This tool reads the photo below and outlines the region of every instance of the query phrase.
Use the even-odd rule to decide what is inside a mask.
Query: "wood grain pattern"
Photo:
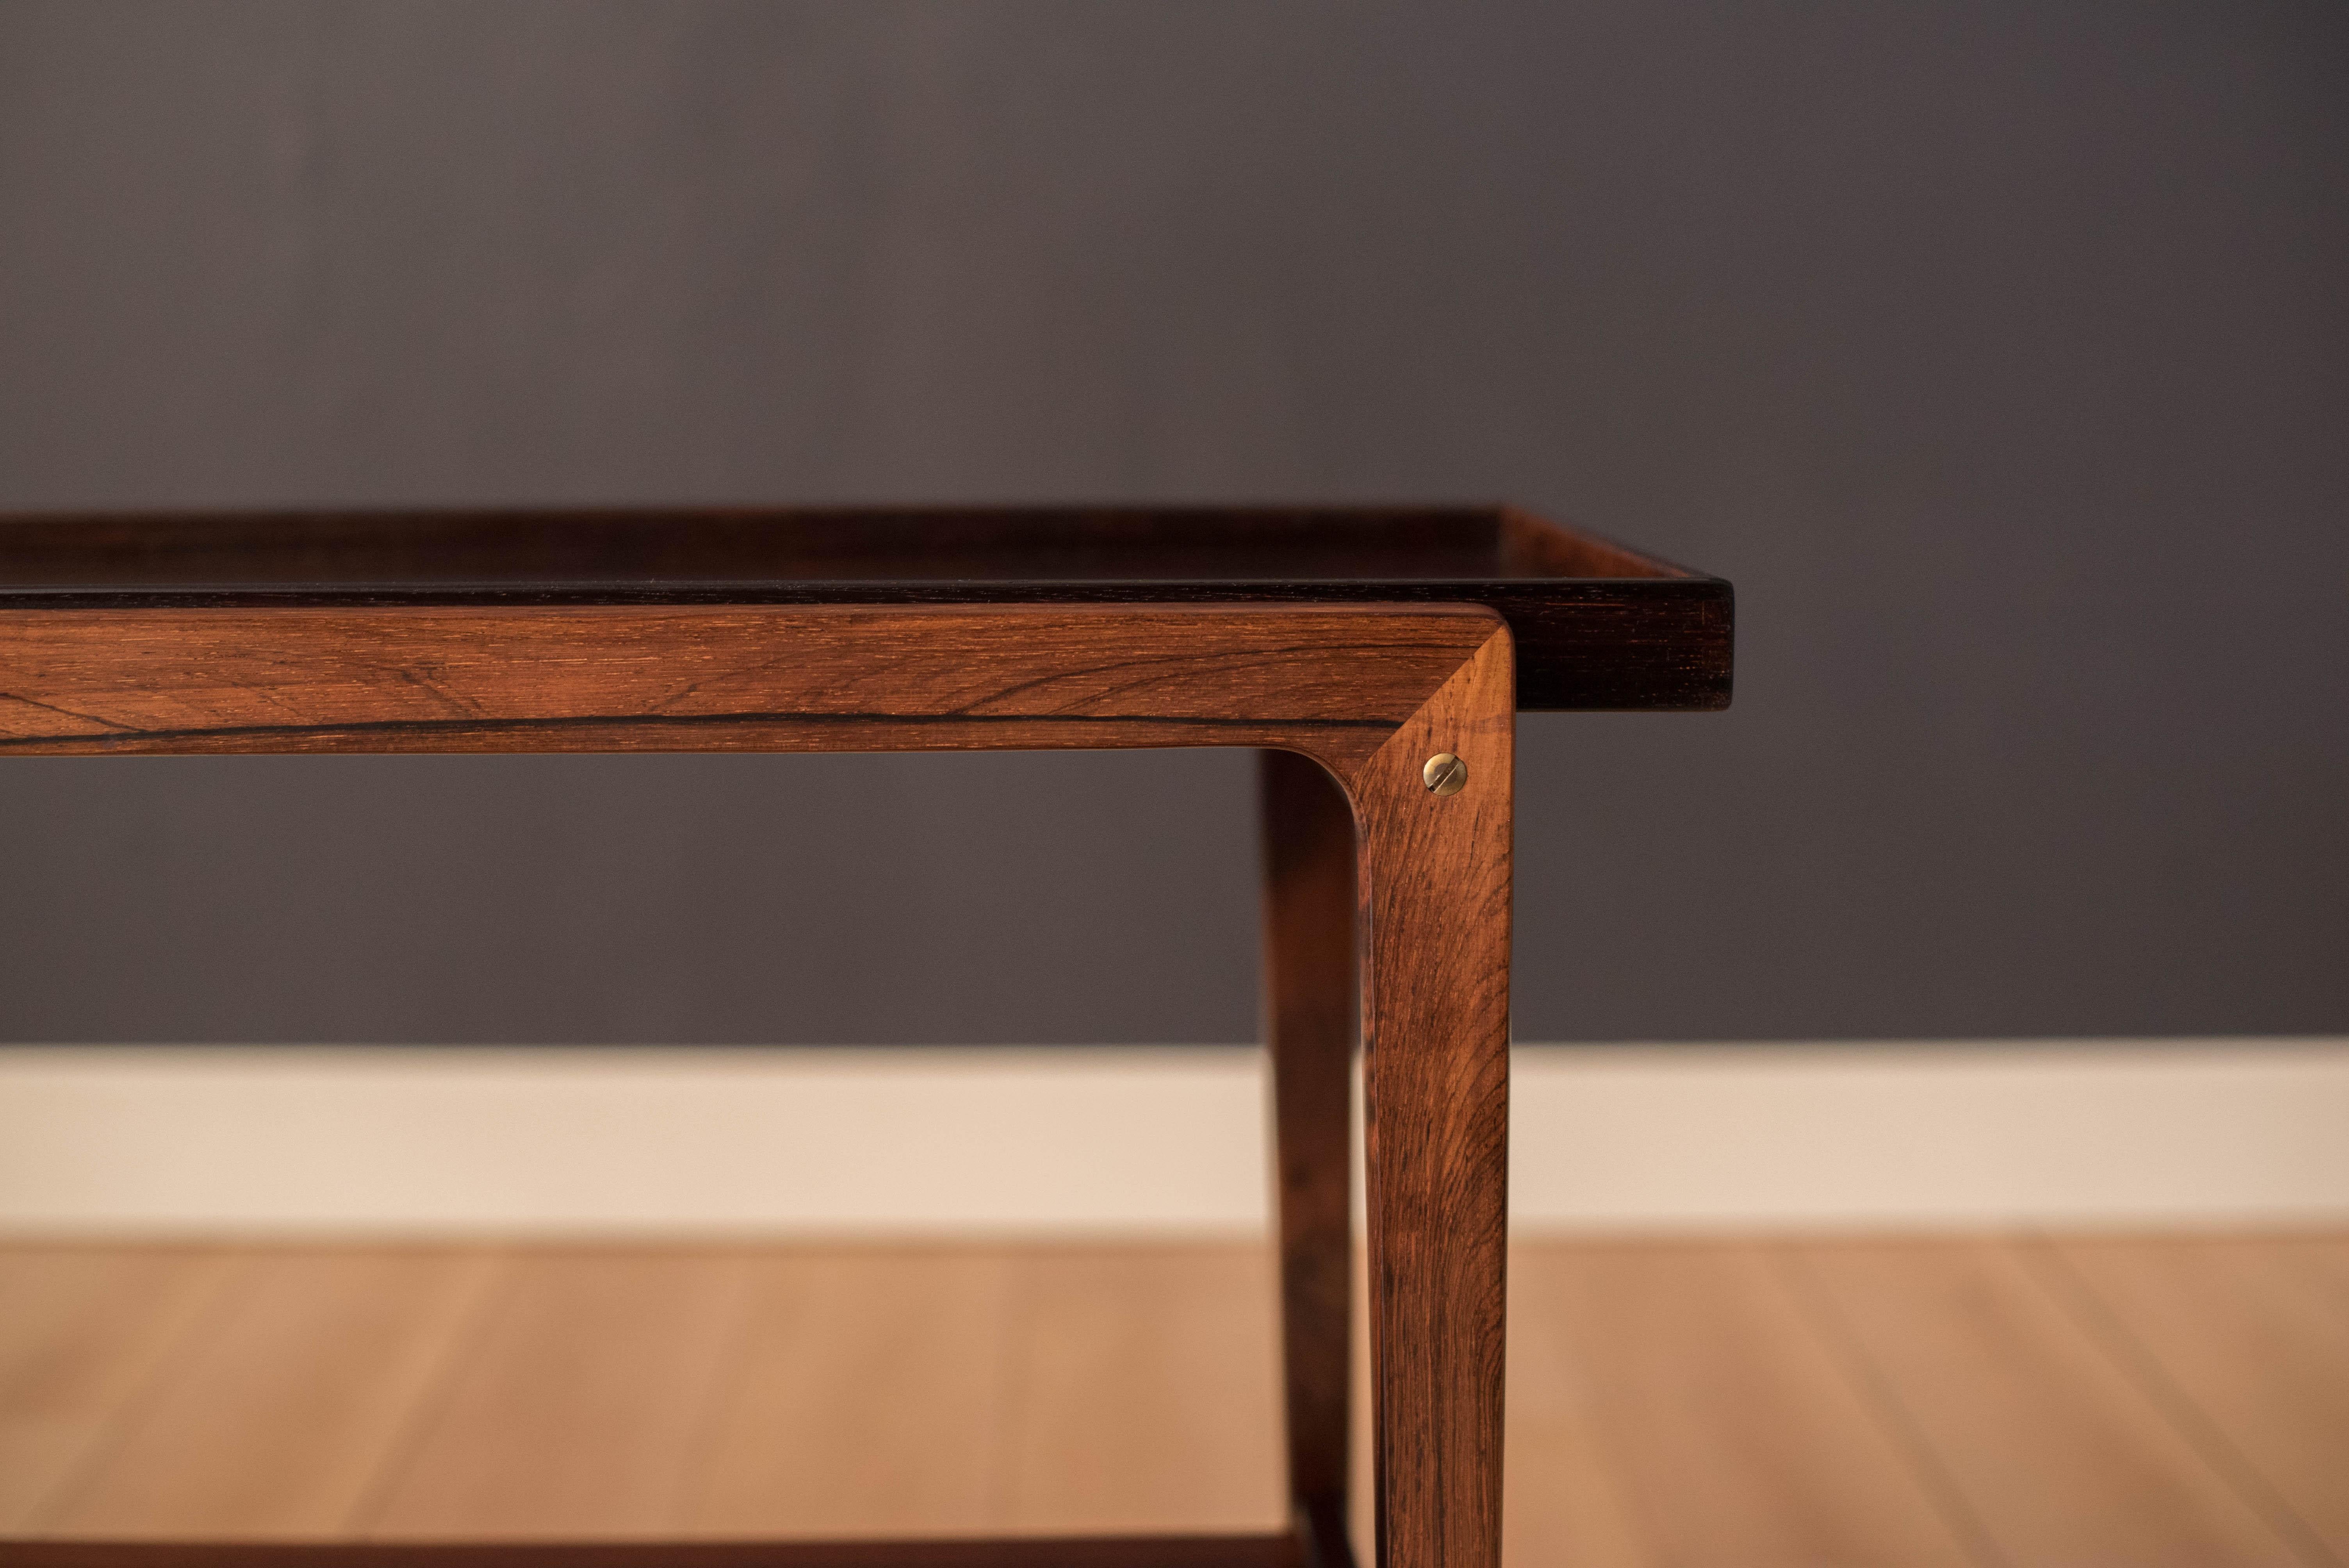
[[[1733,1243],[1628,1243],[1526,1248],[1516,1263],[1519,1325],[1554,1382],[1532,1391],[1550,1432],[1510,1458],[1522,1491],[1547,1498],[1533,1524],[1548,1541],[1593,1561],[1775,1568],[1873,1563],[1956,1567],[1974,1562],[1961,1517],[1952,1518],[1861,1387],[1845,1376],[1762,1248]],[[1528,1475],[1531,1464],[1558,1468]]]
[[[1352,1336],[1351,1094],[1357,1022],[1355,835],[1350,808],[1336,781],[1316,763],[1296,753],[1260,753],[1259,784],[1263,832],[1266,1032],[1272,1065],[1288,1495],[1299,1528],[1315,1545],[1319,1568],[1351,1568],[1348,1530]]]
[[[1383,1568],[1495,1568],[1501,1543],[1509,922],[1515,707],[1513,643],[1499,615],[1485,606],[1229,607],[404,606],[0,610],[0,753],[766,748],[823,750],[1245,745],[1312,759],[1267,765],[1297,799],[1317,869],[1290,878],[1289,947],[1311,968],[1310,994],[1292,1019],[1284,1210],[1296,1231],[1296,1497],[1329,1564],[1341,1563],[1346,1342],[1342,1329],[1345,1034],[1333,988],[1344,977],[1339,800],[1294,769],[1326,768],[1353,818],[1366,1089],[1377,1559]],[[489,1332],[520,1336],[501,1386],[465,1385],[385,1497],[382,1530],[493,1536],[587,1508],[596,1532],[655,1529],[686,1479],[636,1453],[613,1471],[554,1472],[531,1459],[533,1423],[594,1423],[599,1389],[655,1365],[579,1366],[574,1321],[535,1306],[529,1278],[513,1281]],[[705,1363],[667,1367],[681,1403],[639,1433],[683,1442]],[[1467,788],[1440,799],[1423,784],[1422,763],[1440,750],[1466,761]],[[672,1309],[739,1315],[747,1284],[737,1278]],[[652,1335],[655,1309],[615,1287],[597,1310],[630,1314]]]
[[[1509,1289],[1509,1390],[1506,1425],[1507,1462],[1505,1478],[1504,1563],[1513,1566],[1561,1563],[1581,1568],[1655,1568],[1699,1560],[1685,1552],[1667,1555],[1651,1542],[1633,1484],[1645,1466],[1602,1426],[1601,1383],[1597,1373],[1585,1370],[1583,1347],[1557,1308],[1556,1274],[1562,1262],[1569,1283],[1588,1284],[1595,1272],[1580,1253],[1552,1244],[1513,1248]],[[1775,1554],[1767,1538],[1755,1531],[1740,1536],[1739,1559],[1767,1565]],[[1665,1469],[1682,1491],[1692,1469],[1682,1465]],[[1598,1358],[1611,1368],[1619,1354],[1609,1344]]]
[[[1115,1534],[1180,1530],[1264,1533],[1288,1523],[1279,1465],[1278,1364],[1274,1350],[1274,1274],[1265,1253],[1256,1248],[1203,1248],[1178,1258],[1153,1246],[1039,1248],[1026,1263],[1006,1373],[1012,1407],[1006,1463],[1007,1523],[1015,1534],[1053,1530]]]
[[[0,609],[605,603],[1138,604],[1156,603],[1482,603],[1504,615],[1516,635],[1520,704],[1529,708],[1714,708],[1730,700],[1733,601],[1729,584],[1509,508],[1483,507],[1371,508],[685,510],[0,516]]]
[[[740,1253],[665,1254],[663,1268],[646,1269],[643,1255],[589,1250],[513,1258],[462,1374],[452,1379],[439,1408],[413,1426],[404,1452],[387,1471],[378,1496],[361,1508],[357,1522],[366,1534],[397,1538],[491,1539],[562,1531],[583,1537],[657,1536],[668,1530],[692,1484],[708,1413],[743,1328],[750,1300],[750,1264]]]
[[[361,610],[0,611],[0,753],[1046,748],[1222,745],[1299,747],[1348,771],[1374,750],[1491,634],[1493,613],[1467,607],[1413,610],[1249,609],[483,608],[398,608]]]
[[[222,1249],[114,1249],[88,1246],[18,1247],[0,1249],[0,1531],[32,1530],[67,1483],[104,1453],[102,1446],[161,1363],[222,1295],[241,1265],[236,1254]]]
[[[694,1470],[680,1527],[694,1533],[783,1537],[943,1536],[1009,1531],[999,1449],[1013,1398],[1008,1346],[1013,1328],[1019,1271],[1003,1253],[975,1248],[871,1248],[803,1252],[754,1261],[750,1313]]]
[[[775,1509],[724,1523],[688,1486],[669,1529],[804,1537],[840,1532],[1011,1531],[1010,1489],[1021,1473],[1058,1489],[1027,1496],[1024,1529],[1062,1532],[1112,1508],[1149,1511],[1174,1528],[1278,1515],[1270,1371],[1277,1349],[1270,1249],[1179,1244],[1108,1249],[1092,1270],[1070,1247],[834,1246],[740,1248],[753,1282],[748,1330],[733,1337],[688,1447],[693,1474],[773,1489]],[[2022,1498],[1960,1491],[1929,1435],[1980,1402],[1965,1365],[1934,1382],[1891,1384],[1818,1310],[1785,1243],[1520,1243],[1511,1266],[1506,1563],[1513,1568],[1723,1568],[1830,1563],[2132,1563],[2174,1477],[2147,1471],[2142,1496],[2055,1487],[2021,1466]],[[118,1453],[113,1444],[202,1366],[223,1367],[270,1322],[314,1369],[358,1357],[326,1354],[338,1335],[374,1333],[337,1267],[285,1268],[282,1293],[187,1288],[205,1276],[236,1286],[252,1262],[332,1262],[332,1250],[0,1247],[0,1429],[63,1414],[98,1440],[72,1467],[109,1466],[128,1484],[133,1459],[162,1488],[184,1460],[226,1474],[280,1466],[299,1445],[243,1420]],[[2180,1397],[2146,1400],[2210,1484],[2260,1509],[2262,1482],[2213,1453],[2213,1424],[2268,1476],[2305,1475],[2316,1490],[2349,1469],[2349,1439],[2322,1417],[2344,1357],[2298,1304],[2349,1315],[2339,1237],[2070,1239],[2019,1245],[2024,1261],[2080,1248],[2115,1261],[2091,1283],[2026,1267],[2020,1286],[2081,1326],[2082,1355],[2141,1389],[2166,1379]],[[589,1366],[642,1351],[633,1313],[600,1314],[611,1274],[574,1269],[549,1284],[548,1308],[577,1291],[574,1351]],[[616,1418],[539,1435],[555,1471],[670,1462]],[[1951,1519],[2003,1520],[2016,1507],[2065,1510],[2069,1557],[2030,1557]],[[386,1296],[414,1301],[465,1249],[381,1253]],[[2036,1401],[2000,1401],[1983,1443],[2035,1453],[2046,1413]],[[499,1384],[512,1340],[467,1335],[451,1383]],[[622,1249],[613,1267],[657,1275],[704,1267],[709,1249]],[[1945,1317],[1890,1315],[1881,1332],[1915,1343],[1889,1362],[1946,1350]],[[1045,1398],[1023,1395],[1030,1347],[1065,1331],[1072,1337]],[[674,1392],[657,1380],[612,1378],[603,1398],[647,1399],[642,1417],[657,1425]],[[1932,1271],[1976,1243],[1931,1240],[1892,1250]],[[2090,1284],[2136,1346],[2081,1317],[2072,1298]],[[413,1439],[390,1433],[376,1463],[395,1473],[413,1461]],[[1112,1421],[1121,1448],[1088,1465],[1082,1450]],[[181,1320],[158,1355],[154,1303]],[[545,1538],[578,1538],[578,1523],[548,1515]],[[1219,1444],[1247,1455],[1244,1465],[1198,1461]],[[799,1557],[784,1562],[879,1564],[901,1559]],[[680,1336],[705,1332],[689,1312],[670,1324]],[[279,1493],[305,1517],[289,1469]],[[309,1467],[307,1482],[335,1485],[333,1467]],[[1200,1489],[1178,1498],[1165,1485],[1171,1472]],[[354,1566],[419,1559],[357,1553]],[[1085,1480],[1069,1485],[1061,1443]],[[295,1308],[313,1284],[314,1324]]]
[[[1912,1431],[2002,1561],[2016,1563],[2123,1562],[2146,1568],[2291,1563],[2306,1560],[2197,1452],[2194,1446],[2040,1285],[2011,1245],[1986,1242],[1970,1245],[1857,1243],[1801,1248],[1798,1269],[1899,1419]]]
[[[2035,1243],[2023,1250],[2055,1295],[2199,1449],[2311,1559],[2349,1562],[2349,1294],[2327,1291],[2299,1264],[2307,1242],[2254,1238],[2184,1241],[2139,1238],[2065,1239]]]
[[[129,1413],[106,1449],[35,1517],[36,1528],[86,1535],[239,1537],[272,1533],[334,1534],[348,1527],[380,1466],[452,1357],[462,1331],[491,1285],[496,1264],[482,1253],[321,1250],[257,1253],[244,1262],[221,1305],[220,1321],[202,1342],[176,1357],[152,1394]]]
[[[1383,1568],[1497,1568],[1501,1548],[1506,1294],[1508,1026],[1515,708],[1508,632],[1500,627],[1347,783],[1361,836],[1359,882],[1364,951],[1362,1017],[1377,1561]],[[1421,778],[1424,760],[1439,751],[1456,754],[1469,768],[1466,788],[1445,799],[1432,794]]]

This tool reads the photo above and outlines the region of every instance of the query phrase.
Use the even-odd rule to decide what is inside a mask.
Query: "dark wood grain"
[[[1350,1452],[1351,1220],[1350,1200],[1351,1074],[1356,1032],[1355,835],[1351,810],[1337,780],[1302,754],[1268,750],[1260,754],[1267,1036],[1271,1056],[1276,1130],[1286,1429],[1291,1502],[1318,1568],[1351,1568],[1347,1530]]]
[[[1222,745],[1307,747],[1333,766],[1349,768],[1377,748],[1495,624],[1480,608],[1188,607],[460,607],[398,606],[370,609],[0,611],[0,753],[1067,748]]]
[[[108,608],[551,604],[1349,603],[1483,603],[1504,615],[1516,638],[1519,703],[1528,709],[1715,708],[1729,702],[1733,603],[1729,584],[1505,507],[1360,509],[890,509],[48,516],[0,517],[0,607]]]
[[[1059,1563],[1268,1562],[1311,1539],[1319,1568],[1342,1565],[1344,1391],[1346,944],[1356,946],[1367,1094],[1373,1452],[1380,1568],[1498,1568],[1515,659],[1507,624],[1486,605],[1084,605],[490,604],[0,607],[0,753],[1040,748],[1220,745],[1298,753],[1266,763],[1275,1047],[1280,1058],[1284,1285],[1289,1346],[1292,1479],[1304,1535],[1041,1559]],[[997,1546],[824,1548],[868,1554],[797,1560],[843,1564],[1038,1562]],[[1422,781],[1422,764],[1440,751],[1467,763],[1466,788],[1438,798]],[[1344,846],[1351,817],[1357,940],[1346,935]]]
[[[1361,831],[1360,894],[1364,941],[1363,1015],[1375,1504],[1381,1568],[1498,1568],[1500,1545],[1506,1276],[1507,1087],[1514,722],[1507,632],[1500,630],[1347,782]],[[1466,786],[1440,799],[1423,786],[1423,762],[1446,751],[1468,764]]]
[[[1297,1539],[1285,1535],[1071,1537],[883,1542],[0,1542],[0,1568],[1305,1568]]]

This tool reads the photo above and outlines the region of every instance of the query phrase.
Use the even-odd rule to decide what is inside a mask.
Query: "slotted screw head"
[[[1434,796],[1446,797],[1458,793],[1465,786],[1468,769],[1465,763],[1455,755],[1447,752],[1437,754],[1427,760],[1423,770],[1423,778],[1426,787]]]

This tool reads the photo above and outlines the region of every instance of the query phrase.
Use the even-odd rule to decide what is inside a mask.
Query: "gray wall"
[[[1526,1038],[2329,1032],[2349,1029],[2349,21],[2339,5],[1268,4],[67,4],[0,5],[0,502],[13,506],[919,499],[1512,498],[1733,576],[1742,599],[1739,703],[1726,717],[1534,717],[1523,735],[1518,1023]],[[0,1037],[22,1039],[1237,1040],[1253,1031],[1253,857],[1245,758],[1188,753],[1049,758],[26,760],[0,764]]]

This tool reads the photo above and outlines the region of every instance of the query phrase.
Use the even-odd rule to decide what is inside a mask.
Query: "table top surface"
[[[0,515],[0,611],[478,603],[919,603],[1247,602],[1484,603],[1506,617],[1517,639],[1520,704],[1526,708],[1712,708],[1728,704],[1733,601],[1729,583],[1506,506],[1356,508],[681,509]]]

